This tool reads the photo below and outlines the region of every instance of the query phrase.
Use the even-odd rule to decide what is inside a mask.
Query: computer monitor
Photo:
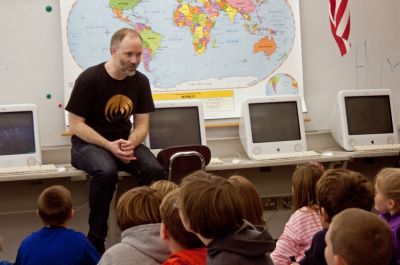
[[[254,155],[297,152],[302,151],[306,151],[306,144],[303,115],[302,111],[301,98],[297,95],[286,95],[282,96],[273,96],[245,99],[242,104],[242,111],[239,128],[240,140],[249,158],[254,158]]]
[[[38,122],[36,105],[32,104],[15,104],[13,105],[0,105],[0,167],[32,165],[41,165],[41,150],[39,140]]]
[[[368,90],[343,90],[338,92],[337,99],[332,111],[330,129],[333,137],[339,145],[348,151],[355,151],[354,146],[376,145],[387,144],[396,144],[399,142],[395,114],[393,98],[389,89],[372,89]]]
[[[175,101],[159,101],[155,102],[156,110],[150,114],[150,120],[149,133],[144,143],[156,154],[161,150],[165,148],[174,146],[199,144],[206,145],[205,127],[203,106],[201,101],[193,100],[179,100]]]

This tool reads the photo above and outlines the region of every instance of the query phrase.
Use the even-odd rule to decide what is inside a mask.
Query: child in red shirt
[[[165,196],[160,207],[161,218],[162,220],[160,232],[160,237],[163,242],[170,250],[172,254],[162,265],[206,265],[207,250],[202,242],[198,238],[196,235],[190,232],[186,231],[180,219],[178,210],[175,203],[177,199],[178,189],[172,191]]]

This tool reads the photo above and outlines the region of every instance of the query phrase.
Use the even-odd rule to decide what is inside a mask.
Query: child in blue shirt
[[[71,192],[63,186],[57,185],[45,189],[40,195],[38,201],[38,208],[37,212],[43,223],[44,227],[33,233],[24,239],[21,244],[18,251],[15,264],[18,265],[77,265],[81,264],[90,265],[96,265],[100,258],[100,255],[83,233],[77,232],[66,227],[73,216]]]

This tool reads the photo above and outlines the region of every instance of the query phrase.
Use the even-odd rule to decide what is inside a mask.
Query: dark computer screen
[[[26,154],[35,153],[35,140],[33,114],[31,111],[23,111],[19,112],[0,112],[0,155],[9,155]]]
[[[198,108],[196,107],[174,107],[172,108],[157,108],[155,112],[151,113],[149,135],[150,145],[150,149],[161,149],[174,146],[181,145],[202,144]]]
[[[251,103],[249,106],[249,112],[251,127],[252,138],[254,143],[271,142],[286,141],[301,140],[301,136],[297,104],[294,100],[293,102],[279,102],[257,103]]]
[[[393,127],[389,96],[365,96],[345,97],[345,105],[348,129],[349,135],[372,134],[376,134],[393,133]]]

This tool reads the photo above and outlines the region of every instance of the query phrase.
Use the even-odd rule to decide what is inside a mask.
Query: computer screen
[[[145,143],[154,153],[158,153],[161,150],[168,147],[183,145],[201,144],[206,145],[205,127],[204,122],[203,106],[201,101],[189,100],[187,101],[161,101],[155,103],[156,110],[150,114],[150,120],[149,133]]]
[[[274,96],[255,98],[249,98],[244,100],[242,106],[242,113],[240,121],[239,130],[240,138],[243,146],[250,158],[254,155],[263,154],[297,152],[306,150],[306,144],[303,117],[301,107],[301,100],[299,96],[295,95],[289,95],[285,96]]]
[[[349,151],[353,151],[355,146],[359,146],[379,144],[389,144],[398,143],[398,136],[393,101],[390,89],[371,89],[369,90],[345,90],[339,91],[337,99],[332,112],[331,123],[331,133],[340,146]]]
[[[39,137],[36,106],[33,104],[16,104],[14,105],[0,105],[0,166],[11,166],[34,165],[41,164],[41,151],[39,141]]]

